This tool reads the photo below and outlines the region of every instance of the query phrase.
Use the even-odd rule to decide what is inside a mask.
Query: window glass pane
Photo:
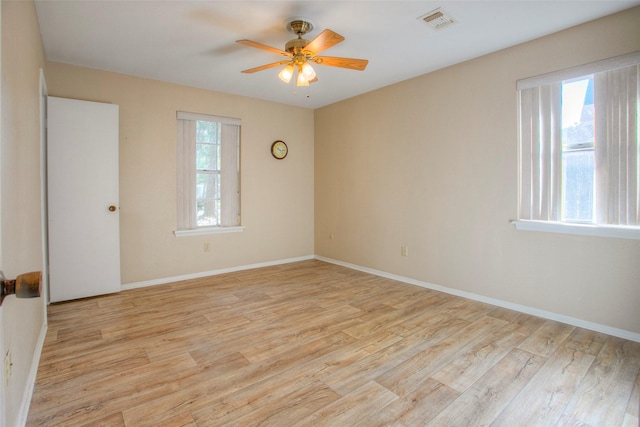
[[[219,224],[217,212],[218,212],[217,205],[219,205],[219,201],[213,200],[208,200],[197,200],[197,224],[199,227],[206,226],[218,226]]]
[[[577,144],[588,144],[592,145],[594,142],[594,111],[593,88],[593,77],[589,76],[567,82],[563,82],[562,89],[562,141],[564,147],[573,146]]]
[[[219,123],[215,122],[203,121],[197,121],[196,128],[196,142],[201,143],[208,143],[217,144],[219,140],[219,136],[220,128]]]
[[[594,214],[594,150],[580,150],[578,151],[569,151],[563,153],[563,221],[593,222]]]
[[[220,146],[216,144],[206,144],[196,143],[196,169],[201,170],[219,170],[219,152]]]
[[[594,219],[594,178],[595,174],[594,161],[594,120],[593,75],[563,82],[562,87],[562,215],[562,221],[587,222],[591,223]]]
[[[197,173],[196,199],[197,207],[197,226],[216,226],[220,224],[220,189],[219,174],[215,173]]]

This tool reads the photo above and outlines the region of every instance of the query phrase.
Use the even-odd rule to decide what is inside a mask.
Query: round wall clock
[[[283,159],[287,156],[288,152],[288,148],[285,142],[280,140],[276,140],[271,146],[271,152],[274,158],[279,159]]]

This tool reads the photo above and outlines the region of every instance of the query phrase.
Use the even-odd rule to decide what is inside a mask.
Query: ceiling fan
[[[288,58],[284,60],[245,70],[241,73],[252,73],[283,65],[286,66],[277,74],[283,82],[288,83],[296,73],[296,86],[306,86],[318,80],[315,71],[310,63],[327,66],[344,68],[362,71],[366,68],[369,60],[350,58],[318,56],[318,54],[331,47],[343,41],[344,37],[328,29],[323,31],[311,41],[301,38],[313,29],[313,24],[306,18],[295,17],[288,20],[285,25],[286,29],[298,37],[287,42],[284,50],[272,47],[250,40],[238,40],[237,43],[279,54]]]

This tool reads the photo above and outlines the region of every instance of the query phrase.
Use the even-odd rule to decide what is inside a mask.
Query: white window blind
[[[207,227],[233,227],[240,225],[240,160],[239,155],[240,133],[240,120],[223,117],[183,112],[177,112],[177,222],[178,230],[192,230]],[[198,125],[205,129],[206,141],[199,141]]]
[[[597,177],[596,186],[596,218],[598,223],[622,225],[640,225],[639,168],[638,111],[640,66],[635,65],[595,74],[596,134],[595,156]]]
[[[640,226],[639,159],[638,113],[640,70],[640,51],[631,54],[519,81],[517,85],[519,100],[520,164],[519,219],[524,220],[559,222],[565,221],[563,211],[569,208],[562,204],[574,199],[563,194],[569,187],[563,185],[563,152],[569,144],[562,140],[563,101],[562,92],[564,83],[581,77],[592,78],[593,88],[593,135],[590,145],[594,153],[593,196],[593,218],[587,223],[610,226]]]
[[[561,108],[560,99],[560,83],[553,83],[547,85],[525,89],[520,92],[521,154],[521,176],[520,215],[522,219],[557,221],[560,219],[560,175],[561,149],[559,113]]]

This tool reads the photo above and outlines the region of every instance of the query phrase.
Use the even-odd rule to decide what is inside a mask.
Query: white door
[[[118,189],[118,124],[119,112],[117,105],[83,101],[48,96],[47,164],[48,168],[48,208],[50,301],[55,302],[117,292],[121,290],[120,261]]]

